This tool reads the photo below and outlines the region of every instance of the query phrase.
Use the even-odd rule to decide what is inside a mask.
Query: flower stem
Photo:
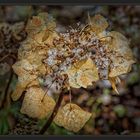
[[[40,131],[40,134],[44,134],[50,126],[53,120],[57,114],[59,108],[63,99],[63,96],[66,91],[67,93],[67,90],[65,89],[63,89],[59,96],[58,100],[51,115],[45,124]]]

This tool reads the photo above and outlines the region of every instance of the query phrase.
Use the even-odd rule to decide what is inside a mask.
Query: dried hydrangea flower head
[[[75,29],[71,29],[64,33],[60,33],[56,31],[56,25],[54,19],[50,17],[47,13],[41,13],[37,16],[33,16],[29,21],[26,28],[28,35],[27,39],[23,42],[21,47],[18,52],[18,60],[13,66],[14,71],[18,76],[18,82],[15,90],[12,96],[13,100],[18,100],[25,90],[25,96],[22,107],[21,112],[35,118],[42,118],[47,116],[51,110],[45,109],[42,107],[45,104],[46,108],[48,103],[52,110],[56,102],[47,94],[49,89],[52,87],[57,89],[60,93],[62,88],[70,89],[71,87],[78,88],[82,87],[86,88],[94,82],[100,80],[105,79],[110,81],[114,90],[118,93],[116,86],[116,81],[119,81],[118,78],[119,75],[129,72],[133,63],[135,62],[131,51],[129,47],[128,40],[120,33],[113,31],[110,32],[106,31],[108,24],[105,18],[100,15],[96,15],[88,20],[88,24],[83,28],[80,27]],[[86,122],[91,116],[89,112],[85,112],[80,109],[77,105],[72,104],[73,110],[69,111],[69,105],[64,106],[63,108],[59,110],[58,115],[55,120],[56,124],[60,125],[64,127],[69,130],[76,132],[81,129]],[[71,116],[65,119],[61,119],[67,111],[71,113],[77,116],[76,120],[78,124],[82,124],[77,126],[71,125]],[[88,116],[79,114],[80,112],[85,114],[89,114]],[[41,87],[45,87],[48,91],[42,91],[45,90]],[[63,110],[67,110],[64,114],[62,114]],[[46,103],[44,103],[45,99],[48,102]],[[41,102],[43,98],[43,103]],[[31,106],[28,108],[29,104]]]

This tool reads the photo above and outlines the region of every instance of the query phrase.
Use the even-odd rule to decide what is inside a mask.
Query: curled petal
[[[118,77],[109,77],[109,80],[114,91],[118,94],[119,94],[119,93],[116,86],[116,82],[121,79],[118,79]]]

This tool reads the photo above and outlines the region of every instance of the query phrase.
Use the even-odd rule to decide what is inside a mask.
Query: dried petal
[[[23,92],[24,91],[25,91],[27,86],[38,77],[35,75],[30,75],[30,74],[26,72],[27,73],[25,73],[21,76],[18,77],[18,82],[14,91],[11,96],[14,101],[18,100],[21,96]]]
[[[127,39],[120,33],[113,31],[109,33],[109,37],[110,36],[112,37],[112,41],[110,45],[109,46],[109,50],[111,51],[110,56],[111,61],[112,59],[112,63],[113,67],[110,70],[109,77],[115,77],[122,74],[128,73],[131,69],[131,65],[134,63],[135,63],[131,49],[129,48],[129,44]]]
[[[26,29],[28,34],[34,41],[35,42],[39,44],[52,44],[52,40],[56,37],[58,37],[58,36],[55,31],[56,25],[56,24],[53,19],[54,18],[48,17],[50,16],[46,13],[41,13],[37,16],[34,16],[30,21],[29,19]]]
[[[96,33],[97,34],[104,31],[108,26],[108,23],[106,19],[102,16],[98,14],[97,16],[96,14],[93,18],[92,16],[90,20],[92,20],[90,22],[92,23],[90,23],[92,27],[92,31]]]
[[[55,118],[54,121],[57,125],[62,126],[67,129],[71,131],[78,132],[85,124],[90,118],[91,117],[91,113],[84,111],[78,106],[75,104],[70,103],[68,104],[67,104],[62,108],[58,111],[58,113]]]
[[[25,96],[22,104],[21,113],[28,115],[29,117],[41,119],[47,117],[52,111],[55,105],[55,102],[52,97],[51,97],[46,94],[43,100],[43,97],[45,93],[41,88],[37,87],[32,87],[30,88],[29,88],[25,94]]]
[[[119,93],[116,86],[117,77],[111,77],[113,78],[109,78],[109,80],[114,91],[118,94],[119,94]]]
[[[86,88],[87,86],[92,85],[93,80],[94,81],[97,81],[99,79],[98,74],[97,68],[96,67],[92,60],[89,57],[86,61],[84,60],[79,62],[74,66],[73,66],[69,69],[68,69],[66,73],[68,74],[69,79],[69,83],[71,87],[77,88],[82,87]]]
[[[23,92],[25,89],[26,88],[21,86],[23,85],[19,83],[17,83],[14,91],[11,95],[11,97],[13,101],[17,101],[21,96]]]

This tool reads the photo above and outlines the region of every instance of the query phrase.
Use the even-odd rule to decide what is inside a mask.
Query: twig
[[[8,54],[6,55],[0,59],[0,63],[1,62],[8,57],[9,57],[10,54]]]
[[[63,99],[63,97],[64,93],[68,90],[64,89],[63,90],[60,94],[57,102],[54,108],[53,112],[46,123],[40,131],[40,134],[44,134],[50,126],[57,113]]]
[[[7,58],[9,57],[13,59],[15,63],[16,59],[16,56],[13,55],[9,53],[9,54],[6,55],[0,59],[0,62],[2,62]]]

